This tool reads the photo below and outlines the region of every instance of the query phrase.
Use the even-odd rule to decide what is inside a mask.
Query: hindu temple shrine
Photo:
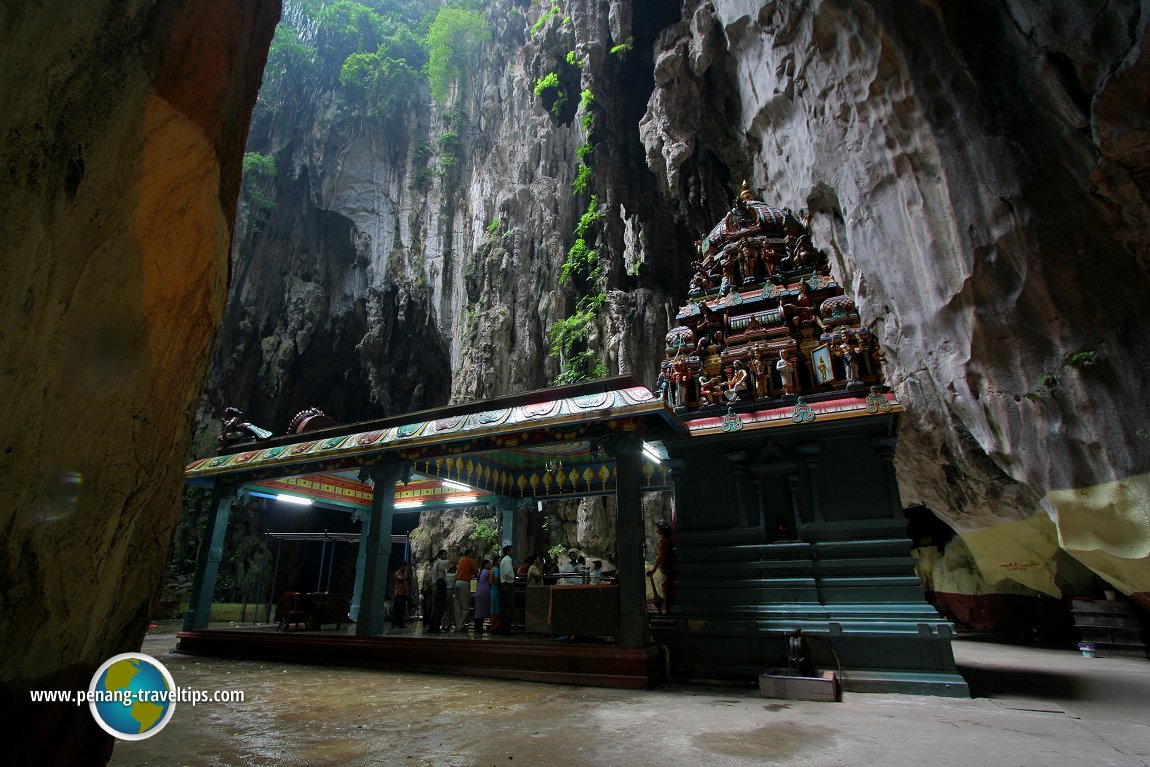
[[[179,647],[184,652],[410,666],[457,673],[632,687],[650,686],[662,680],[746,682],[774,672],[815,677],[829,672],[844,690],[966,695],[951,652],[952,627],[927,603],[916,575],[892,464],[902,406],[883,384],[881,351],[796,213],[759,201],[745,182],[733,207],[696,245],[688,298],[666,335],[665,354],[654,391],[627,377],[575,384],[340,427],[318,410],[301,411],[284,437],[242,422],[239,410],[228,411],[220,456],[196,460],[186,469],[188,482],[215,487],[217,505],[203,540],[220,541],[236,493],[290,494],[345,509],[359,525],[358,534],[313,536],[335,554],[336,540],[357,547],[353,593],[333,596],[319,579],[310,607],[281,601],[278,583],[267,594],[293,617],[273,633],[207,630],[217,548],[205,546]],[[499,512],[502,544],[516,546],[523,526],[549,500],[603,495],[616,498],[616,571],[603,584],[571,584],[569,578],[519,589],[515,627],[523,636],[443,651],[443,645],[387,633],[382,608],[402,552],[390,545],[397,512],[412,505],[482,504]],[[661,492],[673,499],[658,550],[664,578],[651,599],[644,572],[655,555],[645,540],[642,495]],[[553,644],[555,634],[596,639],[594,644]],[[318,633],[306,637],[290,630],[301,621]],[[541,644],[530,654],[520,644],[533,638]]]

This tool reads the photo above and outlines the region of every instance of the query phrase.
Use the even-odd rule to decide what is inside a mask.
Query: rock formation
[[[0,309],[3,362],[0,385],[11,411],[0,428],[0,473],[7,487],[0,515],[4,554],[0,559],[0,712],[10,735],[6,759],[14,764],[102,764],[113,742],[95,723],[85,705],[29,703],[29,690],[86,690],[96,668],[113,655],[138,649],[160,584],[175,524],[195,402],[203,382],[214,329],[222,315],[229,239],[240,185],[240,161],[267,48],[279,13],[279,3],[244,0],[77,4],[53,0],[5,6],[0,54],[4,183],[0,188],[0,259],[6,298]]]
[[[961,532],[984,576],[992,582],[1007,578],[1056,596],[1055,554],[1060,547],[1122,589],[1150,604],[1150,528],[1145,505],[1150,489],[1146,360],[1150,347],[1142,314],[1147,285],[1146,168],[1150,161],[1145,8],[1133,3],[1071,9],[1047,3],[1015,2],[961,10],[948,4],[766,3],[716,2],[690,4],[693,12],[659,39],[655,65],[663,81],[652,95],[643,128],[650,161],[672,199],[689,193],[707,139],[701,126],[682,119],[708,107],[708,78],[719,77],[739,99],[735,119],[752,158],[753,179],[774,197],[809,209],[822,243],[838,255],[838,270],[883,346],[891,382],[910,412],[897,453],[903,502],[925,504]]]

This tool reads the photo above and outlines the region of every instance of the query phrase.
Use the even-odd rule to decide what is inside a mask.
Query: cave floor
[[[840,704],[763,700],[754,689],[665,685],[649,692],[266,662],[228,660],[172,654],[174,632],[149,634],[142,649],[163,661],[180,687],[202,690],[244,690],[243,703],[182,703],[164,730],[145,741],[117,743],[111,764],[123,767],[138,765],[514,765],[557,767],[701,765],[879,765],[883,767],[959,765],[1150,765],[1150,661],[1127,658],[1086,658],[1076,651],[1037,648],[963,639],[954,642],[955,656],[976,697],[969,700],[920,696],[845,693]]]

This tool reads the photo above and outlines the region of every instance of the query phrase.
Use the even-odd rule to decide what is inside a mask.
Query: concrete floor
[[[117,743],[111,765],[360,765],[565,767],[703,765],[710,767],[765,765],[921,767],[1150,765],[1150,661],[1123,658],[1085,658],[1075,651],[1012,646],[966,639],[955,642],[955,656],[976,697],[968,700],[898,695],[846,694],[840,704],[762,700],[755,690],[677,686],[641,692],[339,668],[198,658],[167,653],[175,644],[174,634],[150,635],[142,649],[167,665],[178,686],[203,690],[244,690],[244,703],[180,705],[167,727],[149,740]]]

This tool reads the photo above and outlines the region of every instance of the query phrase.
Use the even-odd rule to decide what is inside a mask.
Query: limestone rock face
[[[138,648],[160,585],[175,523],[194,404],[204,378],[212,335],[223,311],[227,256],[248,123],[280,4],[245,0],[76,4],[51,1],[5,7],[0,62],[2,184],[0,188],[0,266],[6,298],[0,305],[1,388],[13,411],[0,428],[0,473],[7,489],[0,515],[4,554],[0,558],[0,709],[9,732],[8,761],[21,764],[99,763],[111,752],[111,740],[95,724],[86,707],[29,703],[28,689],[87,690],[93,671],[110,656]]]
[[[1150,530],[1144,513],[1150,461],[1146,364],[1150,351],[1143,315],[1147,288],[1147,178],[1150,156],[1145,6],[1134,3],[1074,5],[1016,1],[977,9],[945,3],[714,2],[689,4],[685,19],[660,37],[655,65],[657,82],[642,129],[649,160],[671,198],[688,196],[711,176],[711,152],[737,168],[739,161],[710,140],[698,119],[717,88],[727,88],[738,109],[723,116],[736,124],[751,161],[751,179],[769,200],[811,211],[818,243],[837,256],[837,271],[883,345],[890,382],[909,409],[897,457],[903,501],[923,503],[964,532],[1048,513],[1056,522],[1057,543],[1129,593],[1150,590]],[[1027,560],[1024,547],[998,546],[972,552],[991,581],[1010,576]],[[1058,594],[1049,579],[1038,588]],[[1097,532],[1118,527],[1121,537]]]

